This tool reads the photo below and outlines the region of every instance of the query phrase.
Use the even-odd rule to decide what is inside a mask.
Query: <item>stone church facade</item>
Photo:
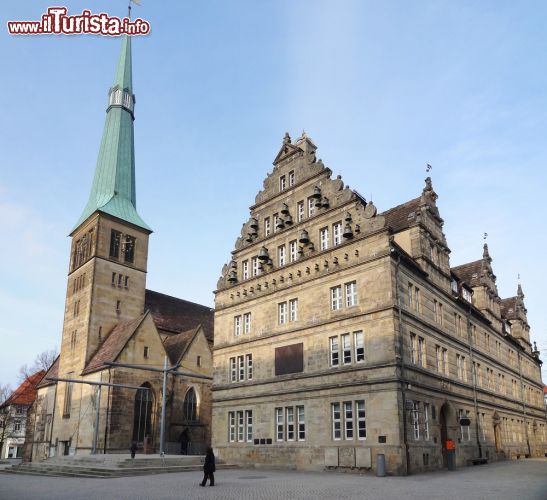
[[[216,290],[213,404],[213,443],[220,458],[233,463],[313,469],[375,469],[379,453],[385,456],[388,474],[403,474],[446,467],[447,441],[455,444],[457,465],[547,454],[547,425],[543,403],[539,352],[532,346],[521,285],[515,297],[500,299],[487,245],[478,261],[451,268],[442,219],[436,204],[437,197],[429,177],[420,196],[383,213],[351,189],[316,157],[316,146],[304,133],[294,144],[287,135],[235,244],[229,264],[225,265]]]
[[[133,129],[135,99],[132,88],[131,38],[124,37],[114,83],[110,90],[105,126],[89,201],[71,234],[72,241],[60,355],[39,386],[33,423],[32,460],[40,460],[51,456],[90,453],[95,445],[97,453],[128,453],[133,440],[144,452],[159,452],[160,422],[163,378],[161,372],[108,365],[113,362],[153,368],[175,367],[167,377],[165,444],[167,452],[203,453],[210,440],[213,313],[210,308],[146,289],[148,242],[151,230],[136,211]],[[79,382],[110,384],[100,387]]]

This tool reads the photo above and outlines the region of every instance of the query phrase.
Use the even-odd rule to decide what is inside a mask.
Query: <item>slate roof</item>
[[[417,220],[415,215],[419,209],[420,201],[420,197],[419,197],[392,208],[380,214],[385,217],[387,226],[391,227],[394,232],[398,232],[406,229]]]
[[[164,341],[164,347],[173,365],[179,361],[200,329],[198,325],[196,328],[167,337]]]
[[[105,361],[114,361],[120,353],[137,328],[141,323],[146,315],[145,314],[134,320],[124,322],[117,324],[104,341],[83,370],[82,374],[87,374],[105,367]]]
[[[175,333],[185,332],[202,324],[206,338],[212,342],[214,338],[214,328],[213,324],[214,312],[210,307],[205,306],[149,290],[146,290],[145,301],[145,309],[150,311],[158,329],[164,330]]]
[[[24,380],[21,384],[9,397],[2,406],[13,405],[30,405],[35,401],[37,392],[37,385],[46,373],[44,369],[35,373]]]
[[[480,286],[480,278],[483,266],[484,260],[480,260],[468,263],[467,263],[450,269],[456,275],[470,287]]]
[[[517,319],[517,302],[518,296],[507,298],[501,300],[500,309],[502,317],[506,319]]]
[[[43,387],[54,384],[57,382],[45,380],[47,379],[45,378],[52,377],[54,378],[59,376],[59,371],[60,355],[56,359],[51,366],[45,374],[42,379],[37,385],[38,388]]]

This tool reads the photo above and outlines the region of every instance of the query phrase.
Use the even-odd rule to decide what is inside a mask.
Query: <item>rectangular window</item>
[[[295,174],[294,170],[290,170],[292,171],[289,171],[288,176],[289,187],[290,187],[294,186],[295,182]]]
[[[236,433],[235,416],[235,412],[232,411],[228,413],[229,438],[229,442],[235,442],[236,438]]]
[[[247,280],[249,277],[249,264],[248,260],[246,260],[242,262],[242,274],[243,280]]]
[[[244,357],[245,356],[241,355],[237,357],[238,361],[238,381],[244,381],[245,379],[245,368]]]
[[[135,244],[136,240],[133,236],[125,235],[123,246],[124,262],[129,263],[133,263],[134,261]]]
[[[344,436],[346,440],[352,440],[354,435],[353,416],[353,404],[350,400],[343,403],[344,411]]]
[[[70,417],[71,409],[71,403],[72,393],[73,383],[71,382],[66,382],[65,385],[65,396],[64,400],[63,417],[67,417],[66,418]],[[72,372],[69,376],[69,377],[73,375]]]
[[[418,339],[415,333],[410,333],[410,345],[411,357],[411,361],[413,364],[417,364],[418,356]]]
[[[463,380],[463,366],[462,357],[460,354],[456,354],[457,370],[457,375],[459,379]]]
[[[294,441],[295,435],[294,411],[293,407],[288,407],[284,410],[286,410],[286,419],[287,441]]]
[[[461,440],[464,441],[470,441],[470,425],[463,426],[460,422]],[[460,409],[459,412],[459,418],[460,420],[465,417],[468,418],[470,413],[468,410],[464,412],[464,410]]]
[[[308,213],[308,217],[312,217],[314,215],[315,211],[315,200],[313,197],[309,197],[307,201]]]
[[[413,302],[413,285],[410,283],[408,283],[408,303],[409,309],[412,308]]]
[[[119,274],[118,277],[118,281],[117,286],[121,288],[123,285],[123,275]]]
[[[246,417],[246,438],[247,442],[252,442],[253,438],[253,421],[252,412],[251,410],[247,410],[245,411]]]
[[[126,276],[125,279],[124,287],[127,289],[128,288],[129,278],[130,277]]]
[[[413,435],[415,440],[418,440],[420,436],[419,419],[419,402],[415,401],[413,403],[412,417]]]
[[[232,382],[232,383],[237,381],[237,371],[236,358],[231,356],[230,361],[230,382]]]
[[[358,427],[358,436],[357,434],[358,439],[366,439],[366,433],[365,404],[364,400],[360,400],[355,402],[356,406],[356,410]]]
[[[449,371],[448,354],[447,349],[443,348],[443,364],[444,372],[446,376],[449,376]]]
[[[247,354],[246,357],[246,362],[247,376],[247,380],[252,380],[253,378],[253,365],[252,354]]]
[[[277,408],[275,409],[276,415],[276,440],[279,441],[283,441],[284,439],[284,421],[283,408]]]
[[[443,324],[443,304],[441,303],[438,304],[439,310],[439,325],[442,326]]]
[[[297,260],[298,252],[297,240],[292,240],[294,241],[289,242],[289,254],[290,262],[294,262]]]
[[[278,315],[279,323],[280,325],[288,323],[287,322],[287,302],[283,302],[278,304]]]
[[[285,190],[287,186],[287,182],[285,174],[279,177],[279,189],[280,191],[284,191]]]
[[[424,368],[426,367],[426,350],[425,339],[422,337],[418,337],[418,365]]]
[[[264,236],[266,237],[270,235],[271,233],[271,220],[269,216],[264,218]]]
[[[425,441],[430,439],[429,426],[429,421],[430,405],[429,403],[425,403],[423,404],[424,410],[424,437]]]
[[[343,364],[350,364],[352,360],[351,355],[351,350],[350,333],[341,335],[342,352],[343,354],[342,360]]]
[[[116,282],[117,273],[113,271],[111,281],[112,286],[115,286]]]
[[[333,310],[337,310],[341,309],[342,305],[342,293],[341,286],[339,286],[331,288],[331,309]]]
[[[242,442],[244,441],[245,431],[244,433],[245,428],[244,413],[243,411],[238,411],[237,414],[237,440],[238,442]]]
[[[415,310],[418,314],[420,311],[420,289],[416,287],[415,288],[415,297],[414,304]]]
[[[279,227],[278,229],[279,216],[278,213],[274,213],[276,214],[273,214],[273,230],[274,232],[278,231]]]
[[[298,435],[297,437],[299,441],[304,441],[306,436],[305,417],[305,413],[304,406],[297,406],[296,409],[297,413],[297,417]]]
[[[243,315],[244,321],[244,332],[245,334],[249,334],[251,331],[251,313],[249,312],[250,313],[246,313]]]
[[[354,344],[355,362],[361,362],[365,360],[364,335],[362,331],[357,331],[359,332],[354,332]]]
[[[304,219],[305,213],[304,205],[304,201],[300,201],[297,205],[297,218],[298,222],[302,221]]]
[[[149,356],[149,348],[148,346],[144,346],[143,356],[146,360]]]
[[[241,332],[241,316],[239,315],[234,317],[234,336],[240,336]]]
[[[278,264],[280,267],[285,265],[286,261],[286,250],[285,245],[282,245],[278,247]]]
[[[338,366],[339,364],[339,343],[338,336],[333,336],[335,337],[330,337],[329,341],[330,349],[330,362],[331,366]]]
[[[320,250],[324,250],[328,249],[329,245],[329,239],[328,228],[324,228],[320,230]]]
[[[110,250],[109,255],[111,258],[115,258],[118,259],[119,257],[119,252],[121,244],[121,232],[114,230],[111,231]]]
[[[289,307],[290,321],[297,321],[298,317],[298,299],[292,299],[290,300],[289,301]]]
[[[336,222],[338,223],[333,224],[333,245],[336,246],[341,244],[342,240],[342,223],[340,222]]]
[[[437,322],[438,322],[438,315],[437,300],[433,300],[433,311],[434,321]]]
[[[357,305],[357,294],[356,283],[354,280],[353,282],[347,283],[345,285],[346,303],[346,307],[352,307],[356,305]]]
[[[259,262],[258,257],[254,257],[251,259],[252,265],[252,273],[253,277],[258,275],[259,273]]]
[[[332,436],[333,440],[341,440],[341,418],[340,403],[331,403],[332,423]]]

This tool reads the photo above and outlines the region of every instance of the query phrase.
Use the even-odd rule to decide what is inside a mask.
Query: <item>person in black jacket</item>
[[[215,462],[215,457],[212,448],[208,447],[206,451],[204,466],[203,468],[204,472],[204,476],[203,481],[199,484],[203,487],[205,486],[208,478],[210,479],[210,486],[214,486],[214,473],[216,469]]]

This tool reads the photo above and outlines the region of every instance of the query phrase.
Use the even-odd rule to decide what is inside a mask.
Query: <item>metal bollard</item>
[[[377,457],[377,461],[376,476],[379,477],[385,477],[386,474],[385,469],[385,455],[383,454],[377,454],[376,459]]]

